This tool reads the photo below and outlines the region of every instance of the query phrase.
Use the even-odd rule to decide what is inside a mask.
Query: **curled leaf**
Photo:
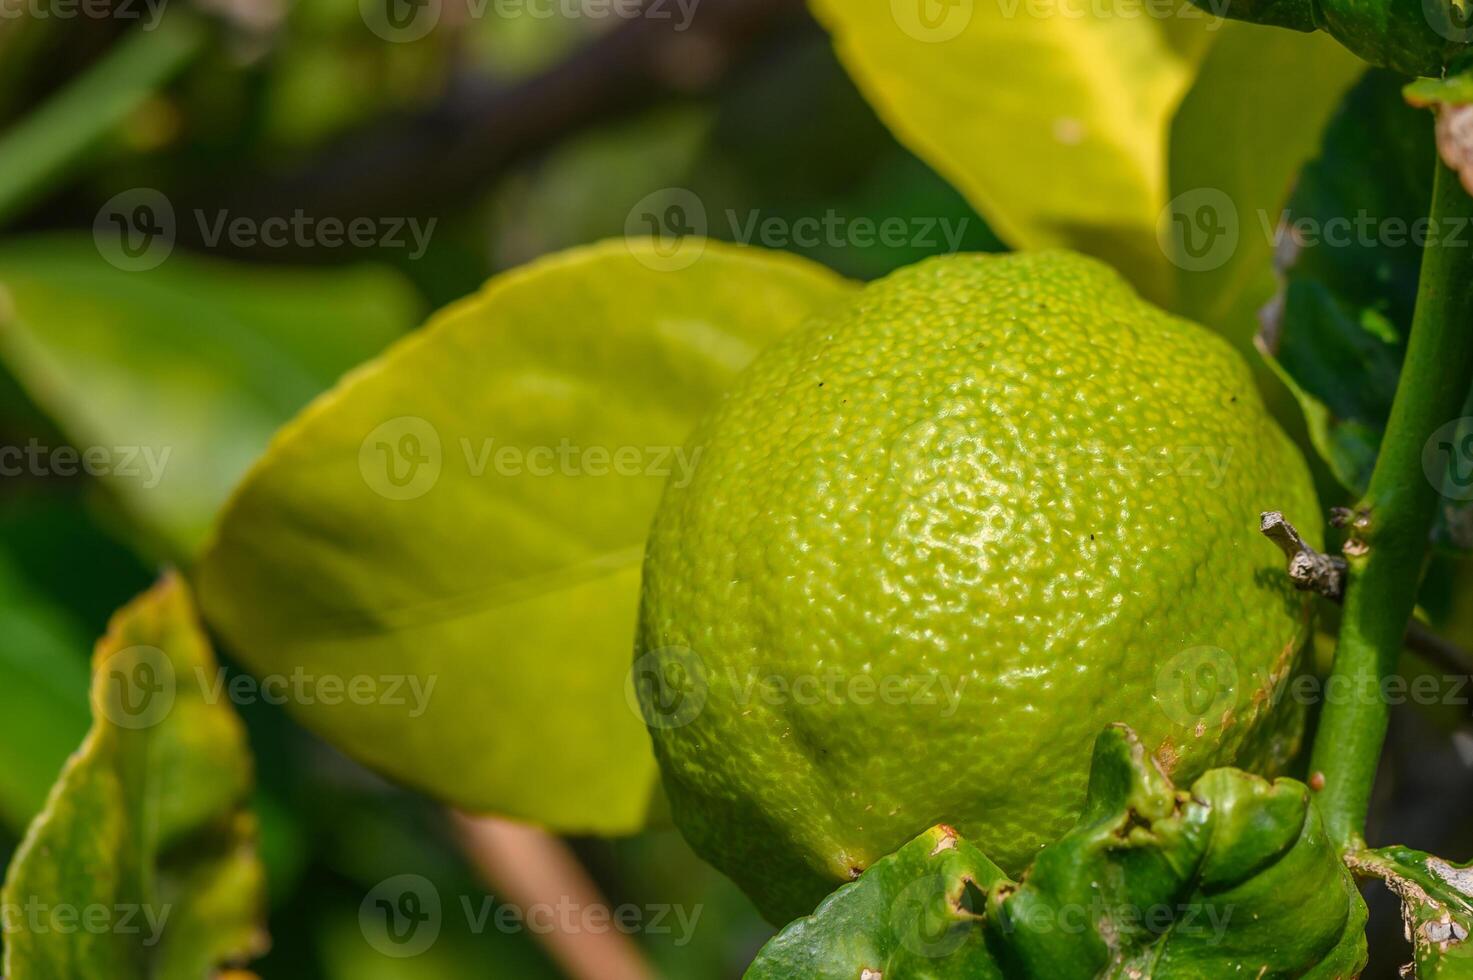
[[[1357,852],[1346,857],[1347,863],[1359,873],[1380,879],[1401,899],[1407,938],[1413,945],[1415,975],[1423,980],[1473,977],[1473,944],[1466,941],[1473,930],[1473,864],[1455,865],[1440,858],[1402,846]]]
[[[1087,803],[1076,828],[1042,851],[1017,883],[1007,880],[982,854],[944,827],[931,829],[830,896],[813,915],[792,924],[764,948],[746,976],[755,980],[783,977],[998,977],[1058,980],[1115,976],[1147,978],[1354,976],[1365,963],[1365,908],[1348,870],[1327,838],[1306,786],[1290,779],[1271,782],[1233,769],[1211,770],[1184,792],[1174,787],[1129,728],[1113,725],[1096,741]]]

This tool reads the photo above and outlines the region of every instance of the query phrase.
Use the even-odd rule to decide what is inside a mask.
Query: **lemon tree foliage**
[[[1317,535],[1317,507],[1305,462],[1264,410],[1245,362],[1211,331],[1156,310],[1106,265],[1069,252],[938,257],[898,271],[764,351],[690,439],[705,455],[692,482],[669,488],[650,531],[639,639],[646,711],[676,821],[701,855],[735,879],[775,923],[808,911],[833,888],[939,819],[952,824],[1010,873],[1072,824],[1084,797],[1090,748],[1104,724],[1129,722],[1185,781],[1216,765],[1274,770],[1296,749],[1303,705],[1284,694],[1308,630],[1309,596],[1293,591],[1277,549],[1257,532],[1264,499],[1278,502]]]
[[[1462,980],[1473,976],[1473,944],[1468,941],[1473,932],[1473,864],[1457,865],[1431,855],[1403,847],[1389,847],[1363,851],[1346,857],[1350,866],[1363,875],[1381,879],[1401,902],[1406,936],[1413,946],[1415,975],[1422,980]]]
[[[1258,325],[1258,312],[1275,294],[1274,232],[1302,166],[1317,152],[1326,123],[1365,66],[1331,39],[1237,22],[1222,24],[1193,84],[1173,118],[1169,135],[1169,192],[1171,200],[1158,221],[1158,239],[1175,268],[1175,288],[1170,309],[1224,335],[1243,353],[1250,354]]]
[[[103,478],[165,553],[192,558],[229,492],[282,423],[349,368],[374,355],[413,324],[420,304],[405,281],[389,270],[367,267],[336,271],[252,268],[165,251],[161,256],[140,255],[136,267],[123,252],[104,263],[91,236],[53,235],[8,240],[0,249],[0,359],[75,445],[88,448],[96,458],[80,455],[75,470]]]
[[[72,756],[10,865],[0,904],[6,909],[4,975],[19,980],[74,980],[84,976],[125,980],[196,980],[226,963],[248,959],[263,949],[264,874],[256,856],[256,821],[247,808],[253,770],[243,728],[230,706],[208,696],[216,665],[183,581],[172,573],[117,614],[95,652],[91,692],[92,726],[78,751]]]
[[[1131,730],[1112,725],[1095,742],[1087,802],[1076,827],[1038,853],[1023,877],[1009,880],[984,854],[948,827],[934,828],[883,859],[824,901],[812,916],[793,922],[763,949],[747,973],[748,980],[909,977],[1080,980],[1104,976],[1202,980],[1228,976],[1346,978],[1365,966],[1365,905],[1311,803],[1307,786],[1287,778],[1272,782],[1232,769],[1209,770],[1187,789],[1176,789]]]
[[[645,533],[663,485],[692,480],[700,450],[683,446],[691,425],[757,352],[808,316],[847,297],[852,286],[820,267],[782,255],[689,240],[677,248],[653,242],[613,242],[556,255],[491,281],[482,292],[441,312],[423,330],[356,372],[285,428],[228,506],[198,571],[203,608],[229,645],[256,671],[365,678],[376,695],[292,705],[304,722],[359,758],[402,781],[469,809],[495,811],[569,831],[629,832],[642,824],[656,775],[637,707],[626,693]]]
[[[1281,284],[1273,303],[1263,310],[1259,346],[1302,406],[1314,446],[1345,489],[1358,494],[1367,487],[1396,391],[1417,296],[1422,242],[1436,235],[1453,244],[1473,245],[1473,231],[1452,220],[1439,229],[1426,219],[1436,155],[1431,114],[1406,104],[1401,91],[1403,78],[1375,70],[1354,87],[1326,131],[1319,153],[1304,171],[1276,235],[1281,239],[1277,254]],[[1464,421],[1452,419],[1427,442],[1424,460],[1427,476],[1443,494],[1435,534],[1443,545],[1465,549],[1473,546],[1466,501],[1473,499],[1473,473],[1466,470],[1472,432]]]
[[[1229,0],[1225,3],[1194,0],[1201,7],[1231,18],[1305,32],[1324,31],[1368,63],[1414,76],[1438,76],[1465,57],[1473,37],[1473,25],[1465,5],[1457,0],[1301,0]]]
[[[1153,299],[1167,298],[1171,271],[1155,240],[1158,215],[1167,200],[1166,135],[1171,117],[1190,84],[1212,38],[1207,14],[1160,18],[1117,10],[1114,3],[1095,5],[1104,15],[1049,16],[1031,1],[934,4],[920,0],[811,0],[814,12],[833,34],[835,46],[850,73],[897,137],[960,189],[1006,242],[1016,248],[1064,246],[1107,257]]]

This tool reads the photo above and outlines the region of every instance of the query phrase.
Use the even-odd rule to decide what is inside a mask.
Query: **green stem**
[[[1414,608],[1439,494],[1423,470],[1423,447],[1436,428],[1460,416],[1473,379],[1473,249],[1463,236],[1450,236],[1447,231],[1473,218],[1473,198],[1464,192],[1456,175],[1439,162],[1434,188],[1429,239],[1423,255],[1417,304],[1402,373],[1368,491],[1356,511],[1353,540],[1364,544],[1363,553],[1349,553],[1345,606],[1333,670],[1312,756],[1311,771],[1325,780],[1318,799],[1328,830],[1344,850],[1360,845],[1389,714],[1382,681],[1396,670],[1404,633]]]
[[[10,218],[64,177],[69,167],[148,98],[159,87],[203,49],[209,36],[206,27],[197,17],[171,13],[154,23],[134,30],[85,73],[0,137],[0,223]]]

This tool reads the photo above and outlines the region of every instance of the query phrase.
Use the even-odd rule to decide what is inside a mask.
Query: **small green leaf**
[[[242,961],[261,952],[264,941],[259,925],[264,903],[264,875],[255,854],[256,822],[245,806],[251,788],[251,765],[243,728],[231,708],[211,698],[206,680],[218,669],[181,580],[171,575],[117,614],[96,651],[91,695],[94,724],[70,760],[12,862],[2,895],[6,918],[4,974],[17,980],[74,980],[83,976],[132,980],[198,980],[222,964]]]
[[[1158,302],[1169,297],[1172,271],[1157,243],[1157,217],[1167,202],[1166,143],[1169,122],[1209,45],[1211,17],[1189,9],[1190,16],[1158,17],[1106,7],[1084,15],[1045,15],[1026,0],[937,4],[927,0],[811,0],[815,13],[833,34],[841,60],[898,138],[962,191],[1002,239],[1016,248],[1067,247],[1106,258]]]
[[[0,242],[0,358],[72,442],[79,459],[46,455],[47,466],[100,475],[144,525],[158,534],[177,557],[193,556],[228,493],[283,422],[348,369],[375,354],[411,325],[418,314],[418,301],[396,273],[370,268],[336,271],[251,268],[173,253],[154,268],[129,271],[106,262],[90,237],[50,236]]]
[[[1473,944],[1467,941],[1473,929],[1473,864],[1455,865],[1436,857],[1403,847],[1389,847],[1359,852],[1347,857],[1347,862],[1359,873],[1381,879],[1402,902],[1407,937],[1413,943],[1415,976],[1423,980],[1462,980],[1473,976]]]
[[[1410,104],[1424,108],[1442,105],[1461,105],[1473,103],[1473,71],[1466,71],[1462,73],[1439,78],[1419,78],[1406,85],[1403,91],[1405,97]]]
[[[1214,769],[1195,781],[1189,793],[1176,790],[1130,730],[1114,725],[1096,742],[1086,806],[1076,827],[1040,853],[1018,883],[1007,881],[987,859],[948,829],[935,827],[830,896],[813,915],[792,924],[763,949],[747,975],[752,980],[793,977],[960,977],[1071,980],[1108,976],[1192,980],[1241,975],[1254,978],[1353,977],[1365,963],[1365,909],[1351,877],[1326,835],[1306,787],[1292,780],[1269,781],[1231,769]]]
[[[821,903],[813,915],[793,923],[766,945],[746,976],[750,980],[787,980],[798,977],[826,980],[885,977],[986,980],[1003,976],[987,947],[981,916],[988,888],[1007,878],[985,855],[946,826],[936,826],[872,865],[855,884],[840,888]]]
[[[644,538],[664,481],[688,479],[699,458],[683,446],[691,425],[758,350],[814,312],[845,300],[853,286],[822,268],[787,256],[687,239],[682,245],[615,241],[554,256],[491,281],[480,294],[449,307],[417,335],[354,374],[286,428],[231,502],[198,572],[207,617],[255,672],[368,684],[356,699],[294,698],[289,705],[307,725],[388,775],[470,809],[494,811],[568,831],[628,832],[642,825],[656,773],[647,733],[627,685]]]

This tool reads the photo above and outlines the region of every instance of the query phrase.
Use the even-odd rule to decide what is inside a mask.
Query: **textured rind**
[[[810,911],[825,894],[933,824],[949,823],[1011,873],[1072,824],[1084,799],[1090,747],[1102,725],[1128,722],[1181,782],[1219,764],[1262,764],[1266,730],[1283,728],[1284,688],[1306,629],[1309,602],[1289,588],[1277,550],[1256,532],[1260,510],[1281,509],[1313,538],[1321,522],[1304,462],[1264,411],[1245,363],[1210,332],[1145,305],[1108,267],[1066,252],[948,257],[904,269],[763,352],[690,439],[702,462],[689,485],[668,488],[648,541],[637,653],[700,710],[661,718],[672,691],[644,704],[674,816],[695,849],[739,882],[769,918],[781,922]],[[1199,697],[1182,697],[1182,677],[1195,678]]]

